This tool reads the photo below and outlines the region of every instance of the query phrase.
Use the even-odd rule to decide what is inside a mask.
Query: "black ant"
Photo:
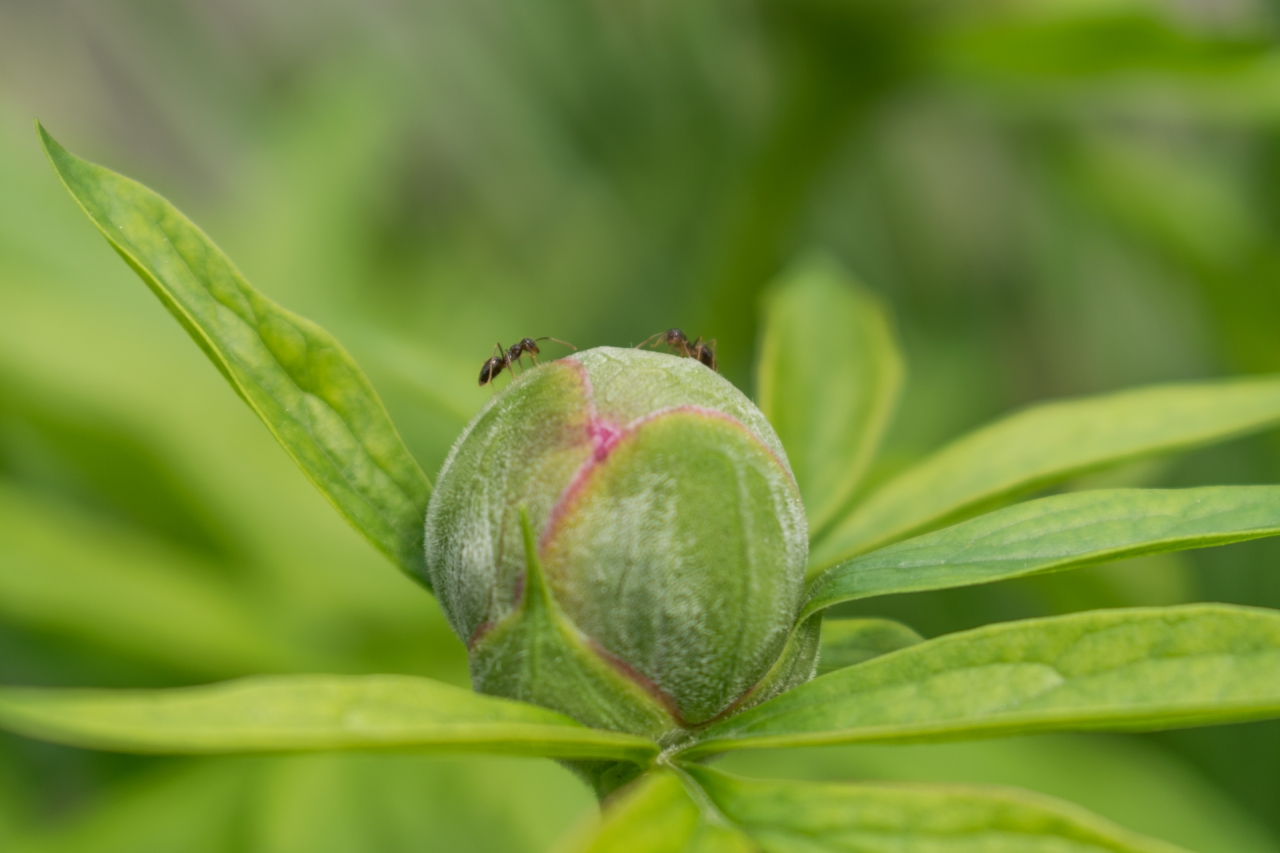
[[[483,364],[479,379],[479,385],[483,386],[493,381],[504,369],[513,370],[516,365],[523,367],[522,357],[527,354],[537,366],[537,356],[540,352],[537,341],[550,340],[576,351],[576,347],[570,343],[547,336],[536,339],[525,337],[506,351],[499,342],[495,344],[495,354]]]
[[[691,343],[681,329],[673,328],[666,331],[655,334],[636,347],[639,348],[650,345],[656,346],[662,344],[684,356],[694,358],[712,370],[716,370],[715,339],[703,343],[701,336]]]

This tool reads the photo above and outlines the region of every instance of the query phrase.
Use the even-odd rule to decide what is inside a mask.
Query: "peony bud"
[[[527,371],[491,400],[465,429],[442,468],[426,519],[426,558],[431,581],[452,627],[468,645],[476,690],[548,705],[593,725],[661,737],[715,719],[776,688],[776,678],[805,679],[812,673],[812,649],[784,654],[801,602],[807,553],[807,524],[800,496],[779,440],[759,410],[731,384],[695,360],[635,349],[598,348]]]

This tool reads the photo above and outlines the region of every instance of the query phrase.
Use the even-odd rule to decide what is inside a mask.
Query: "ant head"
[[[482,367],[479,379],[479,385],[483,386],[491,382],[502,370],[505,365],[504,359],[498,357],[494,357],[487,360]]]
[[[527,337],[521,340],[519,345],[527,352],[535,354],[539,354],[540,350],[534,339]]]
[[[671,328],[665,334],[665,342],[671,346],[677,346],[687,341],[687,339],[683,331],[677,328]]]

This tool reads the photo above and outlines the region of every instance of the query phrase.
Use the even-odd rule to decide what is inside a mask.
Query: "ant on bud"
[[[683,356],[697,359],[701,363],[711,369],[716,371],[715,338],[704,343],[701,336],[691,343],[681,329],[673,328],[666,331],[655,334],[636,347],[640,348],[651,345],[655,347],[659,345],[664,345]]]
[[[537,356],[540,352],[537,341],[550,340],[576,351],[576,347],[570,343],[548,336],[535,339],[525,337],[505,351],[500,342],[495,344],[495,354],[483,364],[479,379],[479,385],[483,386],[493,381],[504,369],[513,370],[518,364],[523,371],[523,358],[527,353],[536,367],[538,363]]]

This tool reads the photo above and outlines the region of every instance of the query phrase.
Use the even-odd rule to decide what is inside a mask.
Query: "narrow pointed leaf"
[[[759,849],[746,836],[720,817],[712,807],[709,815],[704,795],[695,783],[679,770],[663,769],[650,772],[609,804],[600,822],[577,833],[560,849],[565,853],[756,853]]]
[[[903,360],[886,308],[877,297],[853,281],[832,259],[814,259],[792,272],[767,299],[757,376],[758,404],[781,438],[805,503],[811,530],[821,529],[847,504],[869,466],[895,408],[903,378]]]
[[[964,586],[1084,566],[1153,553],[1205,547],[1280,534],[1280,486],[1226,486],[1173,490],[1118,489],[1078,492],[1022,503],[864,555],[828,570],[814,582],[804,612],[808,615],[841,602],[879,595]]]
[[[1191,605],[1182,607],[1099,611],[995,625],[935,639],[829,674],[707,729],[686,757],[738,749],[842,743],[941,740],[1042,731],[1099,730],[1150,730],[1280,717],[1280,612],[1224,605]]]
[[[924,638],[908,626],[890,619],[874,618],[857,618],[853,619],[828,619],[823,623],[818,667],[818,675],[864,662],[873,658],[922,642]]]
[[[1150,387],[1092,398],[1044,404],[1019,412],[958,439],[879,488],[814,546],[809,564],[818,569],[972,514],[985,507],[1081,473],[1142,456],[1175,451],[1232,438],[1280,423],[1280,378],[1261,378]]]
[[[1077,806],[1016,789],[959,786],[823,783],[746,779],[731,776],[699,765],[687,769],[723,816],[746,832],[768,853],[826,853],[830,851],[893,851],[897,853],[1163,853],[1177,853],[1181,848],[1129,832]]]
[[[486,696],[419,677],[386,675],[376,676],[303,675],[250,678],[207,686],[158,690],[101,690],[0,687],[0,727],[35,738],[86,748],[143,753],[202,754],[384,748],[415,748],[442,751],[470,751],[564,758],[602,758],[643,762],[658,752],[655,744],[642,738],[588,728],[562,715],[532,705]]]
[[[331,335],[312,322],[286,311],[256,291],[210,239],[165,199],[134,181],[73,156],[39,127],[40,140],[62,182],[105,237],[180,323],[308,477],[356,529],[408,573],[425,583],[422,552],[423,522],[430,484],[398,435],[378,397],[358,366]]]

